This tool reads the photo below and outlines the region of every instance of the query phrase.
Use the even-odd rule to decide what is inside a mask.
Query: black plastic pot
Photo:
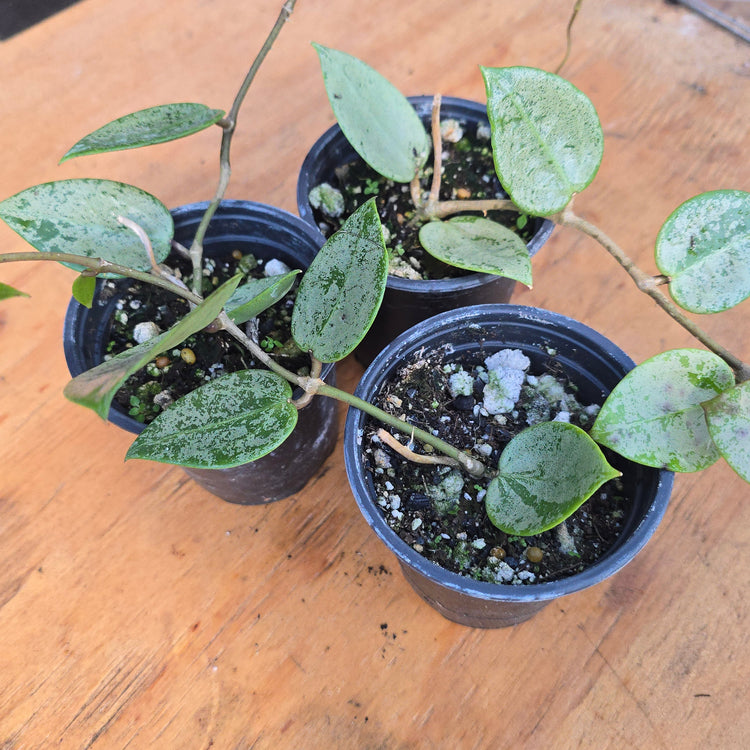
[[[673,479],[672,472],[645,467],[622,459],[618,466],[622,470],[626,496],[632,496],[633,503],[619,540],[611,550],[585,571],[558,581],[518,586],[480,582],[446,570],[423,557],[399,538],[389,526],[376,502],[372,480],[363,464],[361,438],[368,417],[362,412],[352,408],[347,415],[344,442],[346,469],[355,498],[365,518],[378,536],[397,557],[406,578],[419,595],[446,618],[465,625],[488,628],[509,626],[525,621],[551,600],[587,588],[608,578],[630,561],[653,534],[665,511],[670,496]],[[503,348],[521,349],[532,361],[532,369],[538,373],[553,353],[578,389],[582,403],[600,403],[634,364],[624,352],[595,331],[569,318],[541,309],[510,305],[483,305],[437,315],[402,334],[376,358],[366,371],[355,394],[369,401],[414,352],[424,347],[425,353],[448,344],[451,348],[450,360],[481,351],[483,357]]]
[[[278,448],[261,459],[235,468],[210,470],[185,468],[186,472],[208,491],[229,502],[248,505],[262,504],[282,499],[299,491],[318,470],[334,448],[338,429],[336,403],[328,398],[315,398],[310,405],[300,411],[297,425],[291,436]],[[297,217],[283,210],[262,204],[244,201],[223,201],[212,220],[204,244],[204,251],[208,257],[220,257],[237,249],[255,254],[259,258],[278,258],[293,268],[307,268],[322,244],[321,237]],[[93,307],[87,310],[72,298],[65,317],[63,337],[66,360],[71,374],[75,376],[102,362],[118,295],[103,299],[98,295],[103,282],[99,281]],[[175,224],[175,240],[186,246],[190,245],[207,203],[184,205],[172,211]],[[145,426],[130,416],[114,402],[109,412],[109,421],[134,434],[141,432]],[[335,381],[334,365],[326,365],[322,376],[332,385]]]
[[[494,275],[475,273],[459,277],[437,280],[413,280],[389,276],[383,302],[375,322],[365,338],[355,351],[356,358],[366,365],[391,341],[400,333],[436,313],[471,305],[490,303],[505,303],[509,301],[516,284],[514,280]],[[338,125],[334,125],[321,136],[308,153],[301,168],[297,186],[298,211],[303,220],[318,228],[308,198],[310,190],[321,183],[336,181],[335,169],[359,158]],[[443,97],[441,105],[441,117],[453,118],[466,123],[466,127],[475,131],[478,124],[488,122],[485,104],[453,97]],[[548,239],[554,227],[552,221],[534,218],[534,234],[528,245],[529,252],[532,257]],[[429,127],[432,103],[432,96],[415,96],[408,98],[425,124]]]

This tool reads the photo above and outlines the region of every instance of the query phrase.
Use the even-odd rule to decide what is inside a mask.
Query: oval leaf
[[[674,211],[662,226],[656,241],[655,258],[659,271],[670,277],[669,290],[675,302],[685,309],[699,313],[713,313],[729,309],[750,296],[750,193],[737,190],[720,190],[702,194],[685,202]]]
[[[703,405],[706,415],[710,433],[721,454],[729,464],[745,481],[750,482],[750,382],[745,382],[730,389]]]
[[[96,179],[69,179],[37,185],[0,202],[0,216],[8,225],[37,250],[44,252],[64,252],[94,258],[99,258],[139,270],[150,270],[150,264],[146,251],[136,234],[118,222],[118,216],[125,216],[140,225],[149,236],[157,263],[163,261],[168,255],[174,230],[173,221],[169,211],[157,198],[136,187],[122,183]]]
[[[338,123],[350,144],[369,165],[383,176],[398,182],[409,182],[423,168],[431,149],[431,144],[423,124],[408,100],[386,79],[365,63],[346,53],[314,44],[320,59],[325,88]]]
[[[450,265],[469,270],[499,275],[513,279],[531,287],[532,279],[531,263],[527,246],[519,236],[507,227],[482,217],[470,216],[459,216],[446,221],[432,221],[422,226],[419,233],[420,242],[425,250],[438,259]]]
[[[581,429],[568,423],[552,421],[525,429],[510,441],[501,454],[498,475],[490,482],[485,499],[487,513],[492,523],[506,533],[523,536],[533,535],[554,527],[569,516],[605,482],[621,474],[609,465],[596,443]]]
[[[692,349],[680,349],[662,353],[646,361],[628,373],[612,392],[603,406],[591,430],[593,439],[632,460],[645,465],[681,472],[697,471],[714,463],[720,455],[709,434],[702,404],[733,385],[734,379],[730,367],[717,356],[707,351]]]
[[[301,271],[297,269],[285,274],[259,279],[249,279],[246,283],[239,287],[225,305],[225,309],[229,317],[235,324],[239,325],[255,317],[281,299],[292,287],[296,277]]]
[[[74,281],[72,285],[72,294],[78,303],[89,309],[92,307],[96,286],[96,276],[89,276],[79,275]]]
[[[294,429],[297,421],[297,408],[291,403],[292,391],[289,383],[274,373],[264,370],[244,370],[215,379],[179,399],[143,430],[127,452],[126,459],[139,458],[194,468],[228,468],[253,461],[267,454],[282,443]]]
[[[586,187],[596,175],[603,155],[603,135],[598,116],[592,103],[581,91],[563,78],[534,68],[510,67],[506,68],[482,68],[487,94],[487,110],[492,132],[493,156],[498,177],[513,201],[522,211],[535,215],[550,215],[562,210],[576,193]]]
[[[124,116],[105,125],[89,134],[75,144],[61,159],[61,163],[74,157],[135,148],[166,142],[184,137],[200,131],[216,123],[224,116],[224,112],[196,103],[176,103],[148,108]]]
[[[388,262],[381,226],[374,199],[370,199],[359,208],[325,244],[303,276],[297,295],[292,316],[292,336],[302,350],[311,352],[313,356],[322,362],[335,362],[349,354],[363,338],[373,321],[382,300],[387,280]]]
[[[0,282],[0,300],[18,296],[29,297],[27,293],[20,291],[9,285]]]
[[[204,328],[218,316],[227,300],[233,293],[242,277],[238,275],[223,284],[214,292],[170,329],[164,333],[134,347],[126,350],[99,365],[79,375],[69,382],[64,390],[64,394],[69,400],[96,411],[103,419],[107,418],[112,400],[116,392],[127,378],[146,364],[159,354],[180,344],[192,334]]]

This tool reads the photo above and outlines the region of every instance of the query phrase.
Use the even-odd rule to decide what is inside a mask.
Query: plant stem
[[[428,218],[440,218],[461,212],[467,211],[482,212],[506,210],[518,212],[518,208],[510,199],[484,199],[482,200],[457,200],[437,202],[431,205],[425,209],[425,213]]]
[[[380,427],[376,434],[378,438],[392,449],[409,461],[426,465],[444,465],[461,468],[457,460],[446,456],[439,456],[419,454],[412,451],[408,446],[401,443],[386,430]]]
[[[433,144],[433,177],[427,205],[428,207],[438,202],[441,182],[442,160],[442,140],[440,122],[441,94],[434,94],[431,115],[431,128]]]
[[[410,181],[410,194],[412,202],[417,210],[419,212],[424,204],[422,197],[421,185],[420,182],[419,175],[417,175]]]
[[[478,460],[422,429],[414,426],[355,396],[339,389],[321,382],[317,387],[317,394],[334,398],[357,408],[383,423],[426,444],[430,445],[444,455],[456,460],[461,467],[474,477],[481,477],[486,470],[485,466]]]
[[[509,199],[462,200],[440,201],[439,196],[441,183],[442,161],[442,137],[440,123],[441,95],[436,93],[433,98],[431,113],[431,134],[433,146],[433,173],[430,191],[426,201],[422,200],[419,180],[416,176],[411,184],[411,197],[417,211],[414,219],[421,221],[441,218],[466,211],[480,212],[484,213],[495,210],[509,210],[518,212],[517,206]]]
[[[200,291],[200,286],[202,275],[202,259],[204,238],[211,220],[226,192],[231,175],[230,151],[232,138],[236,127],[239,110],[250,87],[260,67],[294,8],[297,0],[286,0],[274,25],[257,55],[243,81],[227,116],[219,123],[223,129],[220,151],[220,168],[219,181],[215,195],[209,204],[202,218],[190,249],[190,253],[193,266],[193,290],[197,295]]]
[[[659,306],[698,340],[728,364],[734,371],[738,382],[750,381],[750,367],[714,340],[683,313],[681,309],[665,296],[657,287],[663,283],[663,277],[652,277],[637,267],[632,259],[610,238],[595,226],[573,213],[570,208],[566,208],[561,213],[551,217],[558,224],[574,228],[591,237],[609,252],[634,280],[638,289],[654,299]]]
[[[86,268],[96,272],[96,275],[109,273],[128,277],[163,288],[195,304],[199,304],[203,301],[201,297],[165,278],[153,273],[140,271],[124,266],[97,258],[92,258],[68,253],[48,252],[18,252],[12,253],[0,254],[0,263],[9,262],[40,261],[53,261],[63,263],[72,263]]]
[[[118,216],[117,221],[135,233],[143,245],[149,258],[153,275],[165,278],[178,286],[187,288],[183,282],[157,263],[150,240],[145,230],[137,223],[123,216]]]
[[[255,342],[242,331],[228,316],[225,312],[222,312],[218,319],[221,325],[221,328],[238,341],[260,361],[266,367],[293,384],[300,387],[305,387],[305,378],[294,373],[286,369],[270,356]]]
[[[568,60],[572,46],[572,27],[584,0],[576,0],[575,4],[570,17],[566,29],[566,50],[563,58],[553,73],[558,74]]]

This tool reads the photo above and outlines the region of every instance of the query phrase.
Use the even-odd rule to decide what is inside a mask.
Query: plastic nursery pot
[[[469,305],[509,302],[516,284],[514,280],[490,274],[473,273],[460,277],[431,280],[412,280],[389,275],[383,302],[375,322],[365,338],[355,351],[356,358],[367,366],[380,351],[401,332],[437,313]],[[303,220],[317,227],[308,198],[311,189],[324,182],[334,183],[337,179],[334,172],[337,168],[360,158],[349,143],[338,125],[334,125],[319,138],[308,153],[302,165],[297,184],[298,211]],[[488,124],[486,106],[478,102],[452,97],[443,97],[441,105],[441,115],[444,119],[452,118],[464,123],[465,130],[475,133],[478,124]],[[552,221],[534,218],[534,233],[527,245],[530,255],[534,255],[548,239],[554,227]],[[428,129],[431,117],[432,96],[415,96],[408,98]]]
[[[299,412],[297,424],[292,434],[280,447],[257,461],[227,469],[183,469],[201,486],[226,501],[246,505],[263,504],[282,499],[298,492],[319,469],[335,446],[338,428],[336,404],[332,399],[317,398]],[[263,259],[278,258],[293,268],[307,268],[322,244],[321,237],[297,217],[285,211],[259,203],[232,200],[222,202],[211,222],[204,244],[206,257],[220,257],[237,249]],[[104,300],[100,295],[101,284],[99,280],[93,306],[89,310],[71,299],[65,318],[63,336],[65,356],[71,375],[75,376],[102,362],[118,298],[116,294]],[[186,246],[191,243],[207,203],[194,203],[172,210],[175,227],[175,240]],[[109,414],[109,421],[134,434],[141,432],[145,426],[128,414],[114,401]],[[322,375],[328,383],[335,383],[335,367],[327,364]]]
[[[510,626],[525,621],[553,599],[590,587],[608,578],[628,563],[652,536],[666,509],[673,481],[672,473],[622,460],[624,491],[633,501],[617,543],[595,563],[582,572],[557,581],[522,585],[481,582],[447,570],[421,556],[389,527],[376,501],[372,477],[363,464],[362,435],[368,417],[352,407],[347,414],[344,442],[346,468],[353,494],[368,524],[398,559],[406,579],[420,596],[446,618],[468,626],[490,628]],[[483,305],[440,314],[404,332],[377,357],[363,375],[355,395],[371,401],[385,382],[392,378],[412,354],[424,347],[425,354],[440,347],[449,347],[447,359],[453,362],[463,356],[481,353],[481,359],[503,348],[521,349],[532,361],[531,370],[539,373],[555,351],[554,357],[579,389],[581,403],[600,403],[634,364],[629,357],[607,339],[591,329],[567,317],[536,308],[511,305]]]

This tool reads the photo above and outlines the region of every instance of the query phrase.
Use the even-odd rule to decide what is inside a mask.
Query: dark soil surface
[[[179,346],[166,352],[129,378],[115,396],[115,402],[138,421],[148,423],[179,397],[196,389],[210,380],[239,370],[262,367],[247,350],[226,332],[210,333],[203,331],[191,336]],[[125,283],[112,326],[107,354],[114,355],[137,344],[132,333],[138,323],[153,321],[162,332],[168,329],[190,310],[187,301],[159,287],[136,281]],[[258,317],[257,341],[287,368],[302,374],[309,365],[309,358],[302,354],[291,339],[290,322],[296,291],[296,286],[278,303]],[[262,276],[264,261],[235,252],[220,259],[204,259],[204,297],[241,269],[254,279]],[[168,265],[190,287],[191,263],[182,257],[169,256]],[[107,282],[103,293],[113,294],[123,289],[122,283]]]
[[[624,496],[620,478],[606,483],[564,523],[569,536],[574,541],[575,553],[567,553],[561,544],[564,540],[556,528],[532,537],[509,536],[492,525],[487,516],[483,499],[490,477],[475,480],[448,467],[419,465],[402,457],[374,436],[380,426],[370,421],[362,444],[366,447],[366,464],[374,480],[379,504],[389,525],[405,542],[428,559],[453,572],[486,581],[519,584],[530,584],[560,579],[582,571],[605,554],[618,539],[631,501]],[[527,418],[540,404],[527,385],[511,413],[492,416],[481,408],[484,384],[482,360],[461,363],[474,382],[472,395],[452,397],[449,388],[450,369],[444,351],[413,360],[401,370],[397,381],[388,383],[378,396],[378,405],[394,415],[401,416],[458,447],[465,449],[494,469],[505,444],[527,425]],[[595,409],[571,411],[570,422],[585,429],[593,422]],[[451,498],[436,499],[436,487],[455,482]],[[576,391],[560,370],[554,371],[550,371],[571,395]],[[554,418],[558,409],[553,406],[547,418]],[[421,446],[413,445],[414,452],[426,452]],[[615,466],[614,456],[606,455]]]
[[[337,179],[331,185],[341,191],[344,198],[344,210],[340,217],[331,217],[314,208],[313,214],[323,234],[328,237],[340,228],[344,220],[372,196],[377,196],[376,203],[388,240],[386,244],[392,257],[390,274],[412,278],[437,279],[454,277],[471,273],[442,263],[426,253],[419,243],[418,233],[421,223],[409,224],[414,212],[409,185],[387,180],[374,171],[360,158],[336,170]],[[478,137],[475,126],[462,122],[463,137],[455,143],[444,141],[440,200],[469,199],[473,200],[507,198],[495,173],[489,137]],[[512,211],[488,212],[487,217],[513,229],[528,243],[535,231],[535,222]],[[424,192],[429,190],[433,171],[430,156],[421,182]]]

